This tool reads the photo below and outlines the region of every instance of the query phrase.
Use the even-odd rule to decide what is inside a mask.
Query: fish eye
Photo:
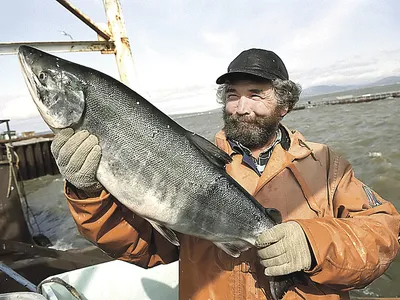
[[[48,75],[44,72],[40,72],[38,78],[41,80],[45,80],[47,76]]]

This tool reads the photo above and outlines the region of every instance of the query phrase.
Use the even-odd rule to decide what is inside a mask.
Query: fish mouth
[[[20,46],[18,50],[18,56],[23,76],[31,96],[40,114],[44,120],[50,127],[54,127],[51,116],[48,115],[48,109],[43,103],[40,97],[40,93],[39,91],[41,86],[42,86],[37,76],[33,71],[31,66],[34,62],[34,58],[33,60],[32,57],[36,53],[32,53],[31,48],[27,46]]]
[[[18,56],[24,79],[26,84],[33,99],[36,105],[39,100],[38,93],[38,89],[39,81],[37,77],[32,70],[29,63],[27,58],[30,54],[26,52],[29,50],[24,46],[20,46],[18,50]]]

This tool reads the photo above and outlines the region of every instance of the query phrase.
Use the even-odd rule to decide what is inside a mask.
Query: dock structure
[[[54,137],[54,134],[44,134],[31,137],[24,137],[8,140],[0,140],[0,161],[7,161],[7,146],[11,148],[16,155],[16,164],[18,169],[19,177],[18,175],[19,180],[28,180],[47,175],[55,175],[59,173],[55,160],[50,151],[51,143]]]
[[[303,103],[295,106],[292,110],[300,110],[310,108],[323,106],[330,105],[349,104],[356,103],[361,103],[375,101],[382,100],[390,98],[400,98],[400,91],[390,91],[392,92],[378,93],[370,94],[366,94],[358,96],[348,96],[338,97],[335,99],[324,101],[312,101],[314,102],[309,101],[305,104]]]

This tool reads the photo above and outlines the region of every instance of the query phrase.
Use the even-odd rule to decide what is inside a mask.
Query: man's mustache
[[[260,117],[255,116],[243,115],[230,115],[232,116],[227,116],[227,120],[232,121],[237,123],[241,123],[241,122],[245,123],[254,124],[258,124],[259,122]]]

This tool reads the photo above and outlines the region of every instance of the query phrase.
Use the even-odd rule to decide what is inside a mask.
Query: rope
[[[23,201],[26,211],[26,219],[31,231],[32,235],[35,231],[32,224],[31,217],[32,217],[37,228],[37,233],[42,234],[36,218],[28,203],[23,182],[22,180],[18,183],[18,178],[14,166],[14,164],[20,177],[21,177],[19,171],[19,163],[20,159],[16,152],[13,150],[13,146],[10,144],[5,144],[7,152],[7,156],[9,163],[10,174],[9,177],[9,183],[7,191],[7,197],[8,199],[11,193],[12,183],[12,179],[14,181],[19,198]],[[15,163],[13,157],[15,157]]]
[[[72,286],[60,278],[58,277],[51,277],[53,278],[42,280],[44,281],[40,282],[36,289],[37,292],[41,294],[43,294],[42,287],[43,284],[50,283],[56,283],[61,285],[65,287],[75,299],[81,300],[85,300],[84,299],[80,293]]]
[[[7,158],[9,165],[9,179],[7,191],[6,198],[9,198],[11,193],[12,185],[12,175],[13,163],[12,154],[10,148],[11,146],[7,144],[6,143]]]

